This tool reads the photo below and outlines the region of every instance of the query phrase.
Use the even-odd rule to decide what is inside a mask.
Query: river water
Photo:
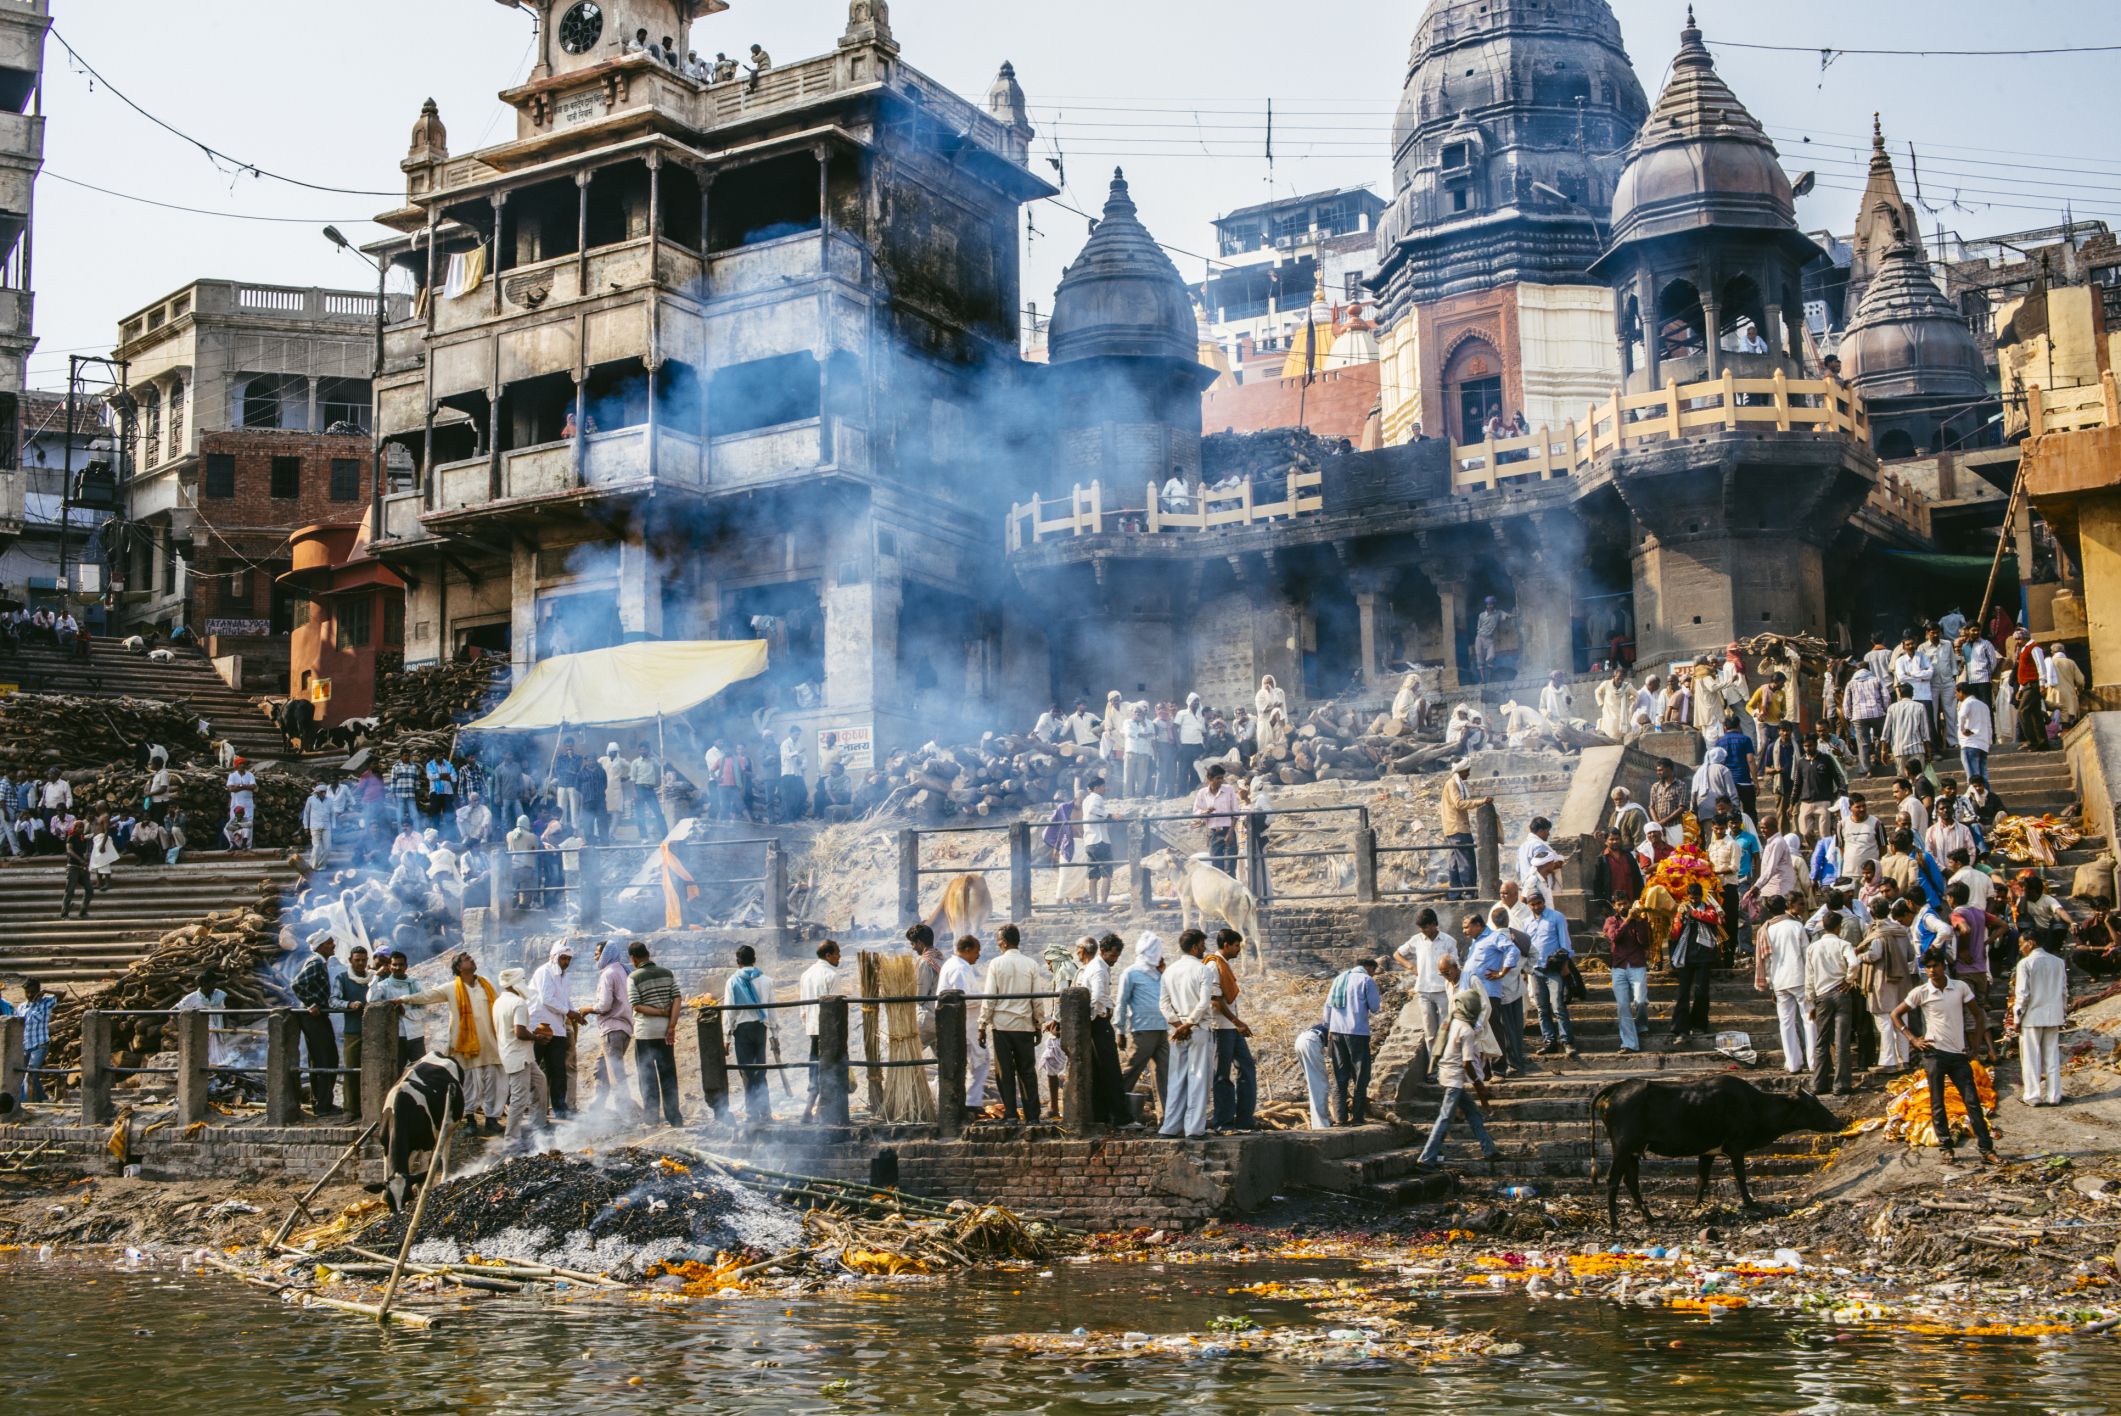
[[[666,1306],[627,1300],[473,1305],[433,1332],[379,1331],[361,1318],[295,1310],[226,1276],[15,1255],[0,1260],[0,1411],[14,1416],[120,1408],[177,1416],[208,1412],[710,1412],[1017,1412],[1030,1413],[1263,1412],[1644,1413],[1938,1411],[2101,1413],[2115,1411],[2116,1339],[1970,1340],[1863,1330],[1745,1310],[1717,1320],[1582,1301],[1532,1302],[1518,1295],[1439,1297],[1423,1305],[1416,1322],[1498,1332],[1525,1347],[1519,1355],[1429,1363],[1303,1364],[1256,1356],[1106,1360],[1024,1354],[982,1342],[991,1335],[1075,1329],[1201,1332],[1212,1318],[1243,1314],[1266,1326],[1322,1322],[1300,1304],[1229,1293],[1236,1284],[1352,1275],[1348,1262],[1057,1265],[1050,1273],[996,1272],[777,1300],[755,1297]]]

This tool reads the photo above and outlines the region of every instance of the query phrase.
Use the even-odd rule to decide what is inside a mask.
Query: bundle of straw
[[[936,1119],[936,1102],[925,1067],[895,1066],[885,1069],[882,1099],[882,1117],[889,1122],[924,1122]],[[886,1060],[896,1063],[919,1061],[923,1055],[917,1020],[917,1005],[908,1001],[881,1004],[886,1040]],[[875,973],[877,990],[873,997],[904,998],[917,993],[917,959],[908,952],[867,956],[876,958]]]

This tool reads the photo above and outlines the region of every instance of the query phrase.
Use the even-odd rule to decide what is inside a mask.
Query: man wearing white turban
[[[1136,941],[1134,963],[1122,974],[1115,1010],[1115,1023],[1121,1046],[1129,1049],[1128,1059],[1121,1072],[1121,1092],[1130,1094],[1144,1071],[1153,1064],[1159,1107],[1167,1094],[1167,1070],[1169,1063],[1168,1029],[1160,1007],[1161,975],[1165,969],[1164,946],[1158,934],[1145,930]]]

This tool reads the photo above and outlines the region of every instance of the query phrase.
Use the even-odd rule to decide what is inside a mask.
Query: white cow
[[[1170,847],[1142,857],[1141,864],[1153,874],[1174,876],[1181,910],[1181,929],[1192,928],[1197,915],[1203,927],[1209,916],[1217,917],[1241,934],[1259,975],[1267,973],[1263,931],[1252,894],[1235,878],[1212,865],[1206,853],[1182,858]]]

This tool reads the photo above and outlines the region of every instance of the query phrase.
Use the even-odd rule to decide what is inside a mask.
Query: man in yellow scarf
[[[464,1066],[463,1090],[466,1119],[474,1112],[479,1113],[481,1134],[501,1135],[500,1119],[503,1103],[501,1054],[491,1018],[497,990],[478,973],[475,959],[467,952],[458,954],[452,964],[453,979],[434,988],[410,994],[401,1001],[406,1005],[450,1004],[451,1030],[446,1050]]]

